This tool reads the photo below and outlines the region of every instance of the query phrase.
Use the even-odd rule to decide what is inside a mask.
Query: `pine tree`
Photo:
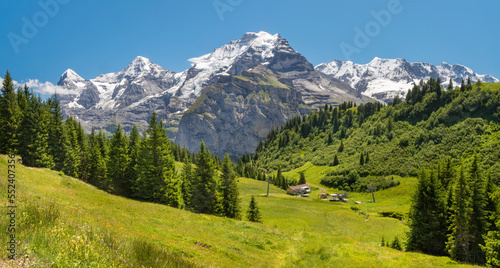
[[[477,155],[474,155],[474,157],[469,174],[469,183],[471,191],[471,203],[472,213],[470,219],[470,233],[473,239],[470,247],[471,259],[473,263],[480,264],[485,264],[485,255],[481,248],[484,243],[483,235],[485,235],[487,230],[487,225],[484,213],[484,207],[486,200],[484,194],[484,187],[482,178],[480,173]]]
[[[471,262],[472,260],[469,248],[470,248],[472,241],[472,236],[470,233],[470,218],[472,214],[471,201],[471,193],[462,167],[458,178],[454,186],[453,203],[452,207],[453,213],[451,217],[451,225],[450,227],[451,233],[448,238],[447,249],[449,254],[453,259],[466,262]]]
[[[222,191],[222,215],[226,217],[231,218],[240,219],[239,197],[238,184],[237,186],[236,176],[233,170],[233,165],[230,159],[228,154],[226,154],[223,161],[222,170],[222,178],[223,182]]]
[[[396,236],[391,244],[391,248],[398,250],[402,251],[400,250],[402,250],[402,246],[399,240],[399,238],[400,237]]]
[[[192,197],[193,189],[192,185],[193,177],[193,170],[191,160],[189,156],[185,156],[183,162],[184,167],[181,174],[181,192],[184,202],[185,207],[189,209],[192,208]]]
[[[447,228],[446,223],[445,208],[439,192],[439,183],[432,172],[428,175],[424,171],[420,176],[416,192],[413,197],[409,215],[409,223],[410,231],[408,234],[407,251],[420,251],[428,254],[439,255],[445,255],[446,232]]]
[[[341,139],[341,143],[338,149],[339,154],[341,151],[342,153],[344,149],[344,145],[342,140]]]
[[[72,140],[73,138],[73,133],[72,129],[68,127],[68,123],[67,125],[68,120],[66,120],[63,126],[63,130],[64,138],[63,136],[64,146],[64,160],[63,171],[65,174],[76,178],[77,177],[78,159],[74,149]]]
[[[207,214],[215,214],[219,211],[218,196],[218,185],[215,171],[215,167],[208,148],[206,148],[203,140],[200,145],[200,149],[197,155],[196,161],[197,165],[195,168],[195,183],[193,186],[193,193],[192,204],[195,212]]]
[[[26,101],[23,113],[24,114],[19,131],[20,136],[23,137],[20,141],[18,151],[22,158],[25,165],[36,167],[42,167],[53,168],[53,161],[48,146],[48,130],[47,126],[49,118],[48,114],[49,110],[45,103],[43,103],[41,99],[33,95],[33,92],[26,96]],[[29,92],[26,87],[26,92]]]
[[[80,157],[81,151],[80,146],[78,141],[78,137],[75,120],[70,116],[64,122],[64,131],[68,137],[64,138],[67,140],[67,156],[64,158],[66,159],[65,166],[63,170],[66,174],[75,178],[79,177],[80,165]]]
[[[150,119],[148,128],[141,147],[139,167],[138,170],[138,177],[134,191],[135,197],[145,200],[160,203],[164,203],[177,208],[181,205],[180,198],[180,189],[178,184],[175,179],[175,174],[174,157],[169,145],[168,139],[163,128],[163,124],[157,120],[155,112]]]
[[[300,185],[302,184],[306,184],[305,171],[301,171],[300,173],[299,171],[299,180],[298,184]]]
[[[481,249],[485,252],[486,266],[489,267],[500,267],[500,219],[496,218],[496,226],[490,226],[488,234],[484,236],[485,244]],[[490,196],[494,203],[499,204],[500,198],[500,192],[496,191]],[[495,208],[495,215],[498,215],[498,208]]]
[[[14,89],[14,84],[9,72],[7,71],[3,81],[3,85],[1,93],[0,114],[0,153],[14,153],[17,151],[18,143],[18,130],[20,123],[20,113]]]
[[[327,144],[329,145],[333,143],[333,140],[331,132],[329,132],[328,135]]]
[[[111,140],[111,143],[107,165],[107,176],[110,181],[112,185],[112,191],[116,194],[126,196],[130,195],[132,186],[128,178],[129,174],[127,173],[130,160],[128,153],[128,142],[125,136],[122,131],[120,123],[117,128]]]
[[[497,188],[492,180],[491,173],[489,173],[485,185],[485,200],[486,198],[484,209],[485,217],[487,225],[487,229],[490,231],[498,231],[497,227],[495,223],[500,219],[498,216],[497,209],[497,201],[495,200],[495,196],[496,188]]]
[[[247,212],[247,218],[249,221],[262,223],[261,215],[256,201],[255,200],[254,196],[252,194],[251,200],[249,204],[249,208]]]
[[[91,133],[89,137],[89,167],[88,182],[104,190],[107,186],[106,169],[106,163],[105,159],[102,154],[101,145],[93,127]]]
[[[65,137],[63,125],[63,118],[62,109],[56,93],[50,100],[50,106],[51,116],[49,122],[49,126],[48,141],[49,151],[53,158],[55,166],[54,167],[55,170],[63,170],[67,148],[65,146]]]
[[[366,153],[364,161],[366,165],[369,161],[369,155],[367,151]]]
[[[389,117],[387,125],[387,132],[391,132],[393,128],[393,121],[392,117],[393,116]]]
[[[335,155],[332,165],[332,166],[336,166],[339,165],[339,160],[337,155]]]
[[[364,161],[364,157],[362,152],[360,155],[360,159],[359,163],[362,167],[363,166],[365,162]]]
[[[88,140],[84,130],[80,122],[75,122],[75,129],[78,146],[79,150],[77,156],[79,160],[78,173],[78,178],[85,181],[88,181],[89,169],[89,149]],[[107,140],[103,132],[99,132],[102,143],[107,143]],[[103,152],[103,156],[106,160],[107,157],[107,151]]]
[[[441,184],[443,187],[443,189],[448,189],[450,185],[450,182],[454,176],[453,171],[452,161],[451,157],[448,157],[440,172],[440,180]]]
[[[453,85],[453,81],[451,77],[449,80],[449,82],[447,88],[447,90],[452,90],[454,88]]]
[[[129,140],[128,149],[129,164],[127,166],[126,172],[127,176],[125,178],[126,182],[125,183],[130,186],[128,196],[133,196],[134,187],[138,178],[138,169],[140,154],[140,148],[141,144],[140,143],[141,139],[137,127],[133,125]]]
[[[278,183],[276,184],[281,188],[282,188],[284,184],[283,179],[282,171],[281,170],[281,166],[279,166],[278,169],[277,173],[277,177],[276,179]]]

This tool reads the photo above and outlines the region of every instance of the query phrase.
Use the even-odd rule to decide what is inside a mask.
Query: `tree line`
[[[71,117],[64,119],[60,102],[56,94],[44,101],[27,87],[15,89],[12,78],[8,71],[4,78],[0,100],[0,154],[12,153],[20,155],[24,164],[28,166],[53,169],[91,184],[110,193],[130,198],[163,204],[196,212],[240,219],[241,215],[240,201],[235,166],[227,154],[222,161],[211,153],[202,141],[199,152],[192,153],[169,140],[161,120],[153,112],[143,136],[140,135],[137,127],[133,126],[130,135],[125,135],[119,123],[112,137],[108,139],[103,131],[96,132],[93,128],[90,134],[86,134],[80,122]],[[183,161],[183,168],[178,170],[175,164],[175,160]]]
[[[449,256],[454,260],[482,265],[486,264],[491,267],[498,267],[499,263],[500,243],[499,236],[500,218],[497,211],[499,196],[490,174],[485,174],[481,170],[477,155],[474,155],[472,162],[465,171],[463,163],[457,171],[452,166],[452,161],[449,157],[446,162],[439,165],[437,169],[430,170],[422,170],[417,188],[413,197],[409,217],[409,224],[410,230],[407,235],[407,251],[420,251],[428,254]]]

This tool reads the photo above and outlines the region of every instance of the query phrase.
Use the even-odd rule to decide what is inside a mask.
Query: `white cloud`
[[[28,82],[24,82],[20,83],[16,81],[14,81],[15,86],[18,87],[24,87],[24,85],[27,85],[31,90],[32,88],[34,92],[46,95],[51,95],[55,93],[59,94],[57,95],[77,94],[78,92],[74,90],[70,90],[53,84],[52,83],[47,81],[45,82],[41,82],[37,79],[29,79]]]

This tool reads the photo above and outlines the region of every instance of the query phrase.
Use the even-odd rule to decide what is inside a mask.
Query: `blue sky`
[[[344,60],[349,59],[357,63],[367,63],[375,57],[388,58],[404,58],[409,61],[428,62],[438,65],[443,61],[466,65],[480,74],[489,74],[500,78],[500,23],[497,18],[500,7],[500,1],[461,1],[389,0],[329,1],[325,0],[309,1],[285,0],[270,1],[258,0],[202,0],[180,1],[152,0],[143,1],[123,0],[119,1],[69,0],[3,0],[0,4],[2,10],[0,36],[0,69],[2,76],[8,68],[15,80],[23,82],[32,79],[55,84],[66,69],[71,68],[87,80],[103,73],[120,71],[138,55],[146,57],[169,70],[180,72],[190,67],[189,58],[200,56],[232,40],[240,38],[246,32],[266,31],[273,34],[278,33],[289,41],[292,47],[301,53],[314,65],[336,59]],[[372,13],[389,15],[377,20]],[[363,39],[355,40],[360,31],[367,36]],[[352,49],[347,54],[342,48]]]

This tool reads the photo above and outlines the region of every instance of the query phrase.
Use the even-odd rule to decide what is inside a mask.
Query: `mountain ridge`
[[[433,65],[425,62],[409,62],[402,58],[390,59],[384,59],[376,57],[367,64],[357,64],[350,61],[345,61],[335,60],[329,63],[321,63],[314,68],[319,71],[332,76],[347,83],[358,90],[362,94],[383,101],[388,101],[397,95],[404,98],[409,88],[410,89],[422,79],[425,82],[432,78],[437,79],[438,77],[442,79],[442,85],[447,87],[451,78],[455,86],[460,84],[462,79],[466,80],[469,76],[472,82],[482,81],[491,83],[500,82],[500,80],[490,75],[480,75],[474,72],[471,68],[458,64],[451,65],[445,62],[438,66]]]

